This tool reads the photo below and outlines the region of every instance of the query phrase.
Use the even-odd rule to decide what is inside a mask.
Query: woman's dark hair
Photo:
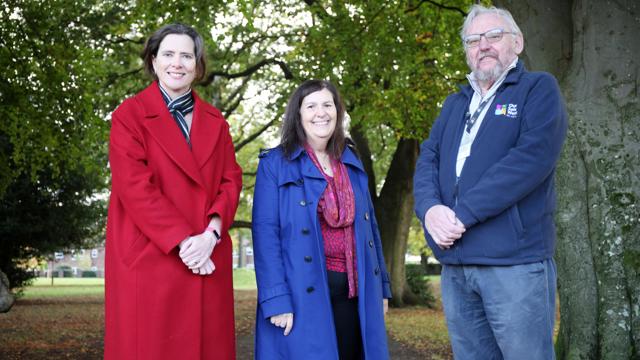
[[[281,131],[281,143],[284,155],[288,158],[297,148],[304,145],[307,140],[301,120],[300,111],[302,102],[306,96],[314,92],[326,89],[332,93],[337,115],[335,130],[328,142],[327,147],[327,151],[330,156],[339,160],[346,145],[345,134],[343,124],[345,111],[342,99],[336,87],[328,81],[324,80],[307,80],[300,85],[293,93],[288,102]]]
[[[196,62],[196,67],[195,82],[202,80],[205,75],[206,69],[206,64],[204,50],[204,43],[203,39],[195,29],[186,25],[178,23],[166,25],[155,31],[147,40],[141,54],[146,72],[155,80],[158,79],[153,68],[153,60],[157,55],[160,44],[167,35],[173,34],[188,35],[194,41],[194,50]]]

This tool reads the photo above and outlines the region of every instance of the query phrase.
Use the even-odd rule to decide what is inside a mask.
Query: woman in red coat
[[[205,72],[203,40],[193,28],[173,23],[158,30],[148,39],[143,52],[145,67],[155,80],[149,87],[121,104],[112,115],[109,153],[112,181],[107,230],[106,281],[105,359],[235,359],[235,349],[231,254],[231,239],[227,233],[236,212],[241,186],[241,170],[237,163],[228,125],[218,109],[201,100],[192,89],[193,82],[201,80]]]

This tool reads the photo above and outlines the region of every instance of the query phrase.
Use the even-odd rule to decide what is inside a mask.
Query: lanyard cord
[[[472,128],[476,122],[482,112],[486,106],[493,97],[494,96],[491,96],[482,101],[476,110],[473,115],[469,116],[470,114],[468,111],[466,114],[466,133],[470,133]]]

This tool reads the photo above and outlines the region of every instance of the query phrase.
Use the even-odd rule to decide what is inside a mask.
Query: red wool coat
[[[236,161],[228,124],[217,109],[195,96],[195,106],[191,131],[191,151],[162,98],[156,82],[138,94],[124,101],[112,115],[109,155],[112,178],[112,185],[107,224],[105,298],[105,359],[235,359],[231,242],[228,232],[236,211],[241,187],[241,170]],[[186,237],[204,232],[212,214],[218,214],[223,221],[222,240],[214,249],[212,258],[217,270],[207,276],[193,274],[180,260],[177,245]]]

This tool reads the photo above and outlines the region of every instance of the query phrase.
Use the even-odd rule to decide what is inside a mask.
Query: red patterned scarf
[[[334,181],[330,181],[329,176],[322,171],[322,167],[319,162],[312,148],[307,143],[304,148],[315,165],[323,175],[327,181],[327,186],[319,204],[323,217],[329,226],[335,229],[340,228],[344,230],[346,267],[349,287],[349,298],[354,298],[357,294],[357,279],[356,260],[354,250],[355,246],[354,231],[353,226],[355,215],[355,202],[354,195],[347,169],[343,162],[330,157],[330,161],[334,176],[333,177]]]

